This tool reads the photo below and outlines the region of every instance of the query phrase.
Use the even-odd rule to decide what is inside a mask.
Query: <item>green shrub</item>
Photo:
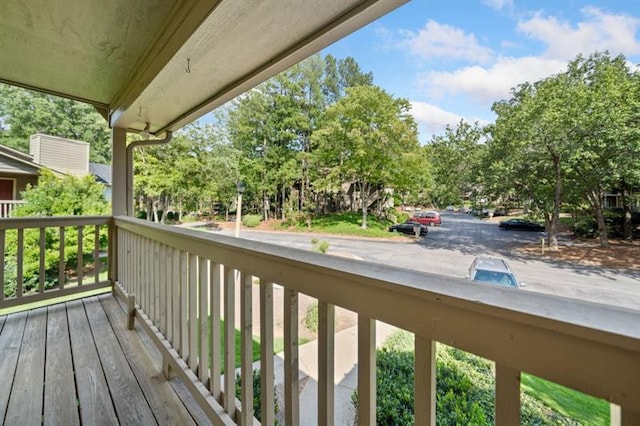
[[[166,214],[166,220],[173,221],[177,221],[179,218],[179,213],[174,211],[168,211]]]
[[[436,425],[481,425],[494,423],[495,394],[495,382],[492,362],[457,349],[438,344],[436,360]],[[412,334],[405,332],[391,334],[382,349],[377,351],[377,372],[376,423],[388,425],[405,425],[414,423],[414,340]],[[575,421],[553,411],[528,395],[522,394],[521,424],[526,425],[559,424],[575,424]],[[351,400],[357,412],[357,393],[353,392]]]
[[[256,227],[260,224],[262,217],[259,215],[246,215],[242,217],[242,222],[243,226],[253,228],[251,227]]]
[[[261,378],[261,371],[258,369],[253,371],[252,383],[253,387],[253,401],[254,417],[260,421],[261,421],[261,404],[262,400],[261,395],[261,386],[260,382]],[[235,387],[236,393],[236,397],[239,398],[241,397],[241,379],[240,374],[236,374]],[[274,413],[277,414],[279,410],[277,395],[274,388]],[[275,426],[280,424],[276,418],[275,421]]]
[[[314,301],[309,304],[306,311],[303,321],[305,325],[310,331],[314,332],[318,332],[318,302]]]
[[[595,238],[598,234],[598,229],[597,224],[594,220],[590,219],[582,219],[574,224],[572,230],[574,234],[579,237],[586,238]]]
[[[314,238],[311,240],[312,248],[313,246],[313,251],[319,252],[323,254],[326,254],[331,244],[327,241],[321,240]]]
[[[395,218],[395,221],[398,223],[402,223],[409,219],[412,216],[408,213],[403,211],[396,210],[394,214]]]

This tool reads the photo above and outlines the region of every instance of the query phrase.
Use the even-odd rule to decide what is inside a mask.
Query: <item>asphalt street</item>
[[[527,284],[521,291],[540,292],[632,309],[640,311],[640,271],[610,269],[594,266],[579,265],[542,258],[524,256],[517,253],[514,248],[525,243],[539,243],[544,233],[499,230],[497,223],[489,223],[463,213],[442,213],[442,226],[429,228],[428,236],[417,241],[401,238],[397,240],[366,240],[315,234],[270,232],[242,230],[240,237],[307,250],[312,250],[312,238],[330,242],[329,253],[350,255],[367,261],[466,279],[467,269],[476,255],[488,255],[506,258],[520,281]],[[233,230],[215,231],[233,235]]]

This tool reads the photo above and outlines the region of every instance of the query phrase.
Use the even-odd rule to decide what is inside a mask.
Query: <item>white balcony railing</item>
[[[78,217],[22,218],[0,220],[0,259],[4,260],[0,273],[0,283],[4,284],[5,291],[0,292],[0,309],[108,287],[112,285],[105,272],[108,268],[110,257],[101,250],[109,248],[112,218],[107,216],[86,216]]]
[[[318,424],[332,424],[334,389],[334,307],[341,306],[358,314],[358,424],[375,424],[375,319],[415,333],[415,418],[418,425],[435,424],[435,341],[441,342],[493,360],[496,364],[496,425],[512,425],[520,422],[520,372],[526,372],[620,405],[622,424],[640,424],[640,316],[638,312],[529,292],[483,286],[471,286],[461,280],[212,234],[157,225],[125,217],[116,217],[118,289],[128,299],[130,318],[140,320],[163,354],[166,374],[171,370],[182,378],[203,410],[217,424],[252,424],[252,376],[253,282],[259,280],[260,316],[262,423],[273,424],[273,284],[284,286],[284,357],[285,394],[283,404],[286,424],[299,424],[298,377],[298,294],[306,294],[319,300],[318,392],[317,407]],[[236,318],[236,304],[240,308],[242,396],[235,399],[234,321],[225,321],[222,336],[218,325],[223,318]],[[220,360],[221,338],[224,343],[225,356]],[[236,295],[236,280],[241,291]]]
[[[25,201],[21,200],[0,200],[0,218],[8,218],[13,216],[13,211],[17,206],[25,204]]]

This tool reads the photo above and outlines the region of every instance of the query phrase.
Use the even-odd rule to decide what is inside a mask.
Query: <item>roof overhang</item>
[[[62,7],[59,2],[26,2],[18,0],[0,1],[0,81],[90,103],[103,113],[110,126],[141,132],[148,123],[152,134],[177,129],[230,100],[254,86],[403,4],[408,0],[179,0],[174,1],[152,0],[124,1],[70,0]]]

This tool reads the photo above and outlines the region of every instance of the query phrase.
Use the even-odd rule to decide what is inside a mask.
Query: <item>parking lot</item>
[[[491,223],[466,214],[444,212],[442,216],[443,226],[429,228],[428,236],[415,242],[409,238],[391,241],[357,239],[328,236],[313,236],[306,234],[250,231],[242,230],[241,237],[310,250],[312,238],[319,238],[330,243],[329,253],[349,254],[367,261],[445,275],[464,279],[468,268],[475,256],[480,255],[500,256],[507,259],[520,280],[528,285],[519,291],[535,291],[633,309],[640,310],[640,271],[611,268],[589,265],[581,265],[520,253],[517,248],[527,244],[537,244],[544,234],[528,232],[499,230],[496,223]],[[232,234],[231,229],[220,232]]]

